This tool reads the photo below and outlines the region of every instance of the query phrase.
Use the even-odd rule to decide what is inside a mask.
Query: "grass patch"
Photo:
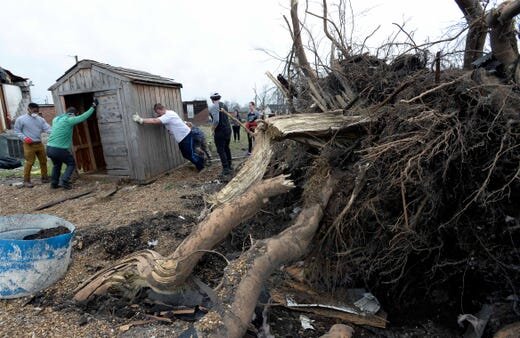
[[[235,142],[233,139],[233,135],[231,135],[230,149],[233,157],[238,157],[245,156],[247,151],[248,145],[247,134],[243,128],[240,131],[240,141]],[[202,125],[198,126],[205,134],[209,149],[213,159],[218,159],[218,154],[217,154],[213,136],[211,130],[211,126],[207,125]]]
[[[17,179],[15,178],[23,179],[25,160],[21,159],[22,166],[18,168],[12,169],[0,169],[0,179]],[[31,178],[41,178],[40,164],[38,160],[36,159],[31,171]],[[52,169],[52,163],[50,159],[48,159],[47,164],[48,173],[49,177]],[[62,172],[65,170],[62,168]]]

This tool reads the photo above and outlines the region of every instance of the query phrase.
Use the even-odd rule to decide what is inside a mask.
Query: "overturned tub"
[[[71,252],[71,242],[76,228],[69,222],[55,216],[39,214],[17,214],[19,215],[0,216],[0,299],[6,299],[26,296],[44,289],[58,281],[66,272],[70,262]]]

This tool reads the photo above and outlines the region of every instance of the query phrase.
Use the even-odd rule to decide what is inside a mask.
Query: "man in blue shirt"
[[[223,109],[227,111],[227,107],[222,103],[220,102],[221,96],[217,93],[215,93],[209,97],[212,101],[212,105],[209,107],[209,111],[212,121],[212,127],[216,148],[223,168],[222,175],[226,176],[231,174],[233,169],[232,164],[232,158],[230,148],[231,128],[228,116],[221,110]]]

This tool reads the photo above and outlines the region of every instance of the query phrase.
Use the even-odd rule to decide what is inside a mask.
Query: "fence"
[[[0,157],[12,157],[20,159],[24,159],[23,143],[16,135],[12,134],[0,134]]]

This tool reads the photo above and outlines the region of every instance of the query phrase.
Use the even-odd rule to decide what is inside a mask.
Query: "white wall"
[[[7,84],[2,84],[2,87],[7,108],[7,112],[10,119],[13,120],[18,116],[26,112],[26,107],[21,107],[23,99],[22,94],[21,88],[19,86]]]

